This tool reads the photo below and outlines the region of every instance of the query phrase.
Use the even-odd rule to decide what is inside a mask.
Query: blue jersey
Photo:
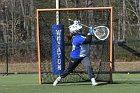
[[[83,43],[86,39],[86,37],[81,35],[75,35],[74,37],[73,35],[72,44],[72,50],[70,54],[71,59],[72,58],[76,58],[85,57],[89,55],[89,44],[83,44]]]

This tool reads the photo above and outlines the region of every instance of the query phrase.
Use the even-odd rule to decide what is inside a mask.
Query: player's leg
[[[53,86],[56,86],[59,81],[63,78],[67,76],[69,74],[76,68],[81,61],[83,59],[80,58],[76,59],[78,58],[74,59],[70,59],[72,60],[70,61],[67,69],[65,69],[63,73],[54,81]]]
[[[90,62],[89,57],[85,57],[81,62],[83,64],[86,71],[87,72],[90,79],[92,83],[92,85],[97,85],[95,78],[95,77],[92,66]]]
[[[66,77],[66,76],[72,72],[73,72],[73,70],[77,67],[80,62],[79,63],[79,59],[71,59],[71,61],[70,61],[67,69],[65,70],[64,71],[61,75],[62,78]]]
[[[58,76],[54,82],[53,81],[53,86],[56,86],[57,84],[61,79],[60,75],[59,78]]]

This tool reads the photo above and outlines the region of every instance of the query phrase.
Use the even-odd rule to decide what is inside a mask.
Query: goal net
[[[66,69],[70,60],[69,54],[71,50],[71,45],[70,40],[68,40],[66,35],[70,32],[68,28],[71,23],[68,19],[77,19],[81,21],[84,24],[91,26],[91,25],[95,27],[98,26],[107,26],[110,30],[110,35],[106,40],[102,41],[99,40],[93,36],[92,42],[90,45],[90,60],[94,71],[96,76],[96,80],[99,81],[112,82],[112,8],[110,7],[98,7],[96,8],[72,8],[52,9],[37,9],[37,32],[38,52],[38,57],[39,77],[39,82],[40,84],[47,83],[51,83],[55,80],[58,75],[54,75],[52,71],[54,69],[53,67],[52,60],[53,52],[52,52],[54,48],[52,43],[53,41],[52,25],[56,23],[56,11],[59,11],[60,15],[60,22],[63,26],[64,32],[63,30],[64,38],[63,36],[64,43],[62,47],[64,48],[64,66]],[[89,79],[86,72],[81,64],[79,64],[77,68],[69,75],[60,82],[74,82],[89,81]],[[82,28],[83,32],[85,35],[87,34],[89,29],[85,27]]]

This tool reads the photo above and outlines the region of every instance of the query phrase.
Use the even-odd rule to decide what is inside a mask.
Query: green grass
[[[14,75],[4,76],[0,76],[0,93],[139,93],[140,89],[140,74],[113,74],[114,83],[112,84],[106,84],[102,83],[98,86],[91,86],[90,82],[82,83],[66,83],[58,84],[58,86],[54,87],[53,88],[52,84],[47,84],[39,85],[38,82],[38,76],[34,74],[35,75]]]

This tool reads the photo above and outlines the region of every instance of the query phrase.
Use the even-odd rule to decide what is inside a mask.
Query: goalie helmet
[[[70,33],[74,34],[77,33],[81,33],[80,30],[81,28],[82,30],[82,25],[80,25],[80,21],[76,20],[75,19],[74,24],[70,25],[69,28]]]

